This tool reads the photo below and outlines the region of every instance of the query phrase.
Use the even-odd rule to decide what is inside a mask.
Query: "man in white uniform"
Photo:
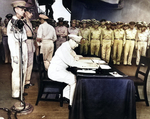
[[[67,70],[68,66],[77,67],[77,66],[81,66],[81,63],[77,62],[77,59],[80,57],[74,52],[74,48],[78,47],[78,45],[82,37],[81,36],[77,36],[72,34],[71,34],[67,36],[69,36],[69,41],[64,42],[56,51],[54,56],[51,61],[50,65],[48,69],[48,77],[53,80],[60,82],[63,82],[69,85],[64,90],[63,97],[70,99],[70,105],[72,105],[72,102],[75,88],[76,84],[76,79],[75,75],[68,71]],[[68,88],[69,87],[69,90]]]
[[[137,49],[136,66],[137,65],[139,65],[140,57],[141,56],[146,56],[146,51],[149,47],[150,42],[149,41],[149,33],[147,29],[147,25],[146,24],[142,24],[141,27],[141,29],[137,31],[136,40],[135,48]]]
[[[12,20],[10,20],[7,27],[8,43],[11,55],[11,59],[12,63],[11,62],[12,68],[12,96],[13,98],[17,98],[21,95],[20,92],[20,87],[21,87],[23,91],[24,87],[24,83],[26,75],[27,59],[27,50],[26,41],[27,37],[26,32],[23,26],[22,25],[18,25],[18,27],[15,26],[15,24],[19,24],[18,20],[22,19],[22,18],[24,14],[24,7],[26,3],[27,2],[23,1],[19,0],[21,1],[16,1],[12,2],[12,5],[14,10],[16,14],[17,15],[13,16]],[[20,75],[20,71],[22,70],[20,67],[21,61],[20,63],[20,58],[22,57],[23,59],[23,64],[22,62],[23,67],[23,71],[24,75],[23,79],[23,84],[20,85],[20,82],[22,79]],[[20,49],[19,45],[22,38],[22,55],[21,57],[20,54]]]
[[[52,58],[52,57],[54,50],[54,44],[53,42],[57,40],[56,33],[54,27],[47,23],[48,18],[49,19],[46,15],[42,14],[39,15],[39,16],[41,24],[38,29],[37,34],[37,40],[38,42],[42,42],[40,52],[41,53],[43,54],[43,58],[45,67],[47,69]]]

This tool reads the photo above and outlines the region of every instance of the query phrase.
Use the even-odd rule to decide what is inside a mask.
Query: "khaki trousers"
[[[123,45],[123,41],[121,40],[114,40],[113,51],[113,63],[116,64],[120,64],[121,57]]]
[[[147,42],[137,42],[137,54],[136,61],[136,65],[139,65],[140,57],[141,56],[146,56]]]
[[[89,41],[87,40],[82,40],[80,46],[80,54],[87,55],[88,53],[88,47]]]
[[[123,60],[124,65],[129,64],[127,65],[131,65],[132,58],[134,47],[135,41],[131,40],[126,40],[126,42],[124,48],[124,62]]]
[[[111,46],[111,40],[103,40],[102,43],[103,41],[102,45],[103,43],[102,47],[101,51],[102,49],[102,59],[108,63],[109,63],[110,58]]]
[[[91,55],[94,55],[99,56],[100,44],[100,40],[91,40]]]
[[[41,46],[40,53],[44,54],[43,55],[43,60],[45,61],[49,61],[50,62],[51,61],[54,49],[54,44],[52,40],[43,40]]]

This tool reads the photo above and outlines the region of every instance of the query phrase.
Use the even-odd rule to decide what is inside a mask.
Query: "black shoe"
[[[26,89],[27,89],[31,86],[34,86],[34,84],[30,83],[28,84],[27,84],[23,87]]]
[[[64,103],[65,103],[69,104],[70,100],[64,97],[63,98]]]
[[[27,96],[29,94],[27,93],[23,93],[23,96]]]
[[[70,105],[68,105],[68,109],[71,110],[72,108],[72,106]]]

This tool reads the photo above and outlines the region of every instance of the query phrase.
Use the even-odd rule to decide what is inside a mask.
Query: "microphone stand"
[[[23,69],[23,65],[25,65],[23,61],[23,56],[22,43],[22,39],[23,27],[22,29],[18,29],[21,31],[19,31],[20,35],[19,33],[20,38],[18,39],[19,43],[19,51],[20,57],[19,55],[20,59],[20,65],[19,63],[20,71],[20,101],[22,102],[16,102],[11,108],[11,109],[15,114],[16,119],[17,117],[17,115],[26,115],[32,112],[34,108],[31,104],[27,103],[24,102],[24,96],[23,98],[24,88],[24,82],[25,82],[24,78]]]

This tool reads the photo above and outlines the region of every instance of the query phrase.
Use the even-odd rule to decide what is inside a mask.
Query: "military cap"
[[[123,27],[124,26],[129,26],[129,24],[128,23],[124,23]]]
[[[14,15],[10,13],[5,16],[7,19],[11,19],[13,16]]]
[[[91,22],[91,20],[89,19],[87,19],[87,22]]]
[[[106,22],[106,19],[101,19],[100,22]]]
[[[123,22],[119,21],[115,23],[117,23],[117,25],[123,25]]]
[[[143,24],[141,24],[141,27],[147,27],[147,23],[143,22]]]
[[[135,22],[134,21],[130,21],[129,24],[130,25],[135,25]]]
[[[41,15],[40,13],[39,18],[44,19],[49,19],[46,15],[42,14]]]
[[[118,24],[116,23],[111,23],[111,26],[116,26]]]
[[[91,19],[92,22],[96,21],[96,19]]]
[[[76,22],[80,22],[80,20],[76,20]]]
[[[76,23],[78,21],[74,19],[70,21],[72,22],[70,23]]]
[[[96,26],[98,24],[99,26],[100,23],[97,19],[94,23]]]
[[[16,0],[12,2],[11,5],[12,7],[16,7],[25,8],[26,2],[22,0]]]
[[[70,40],[71,39],[78,43],[79,44],[82,38],[82,36],[78,36],[73,34],[69,34],[68,36]]]
[[[84,23],[87,23],[87,20],[84,19],[80,22]]]
[[[106,20],[105,25],[107,25],[111,24],[111,21],[107,21]]]
[[[64,20],[64,18],[63,17],[59,17],[58,20],[59,22],[63,22]]]

